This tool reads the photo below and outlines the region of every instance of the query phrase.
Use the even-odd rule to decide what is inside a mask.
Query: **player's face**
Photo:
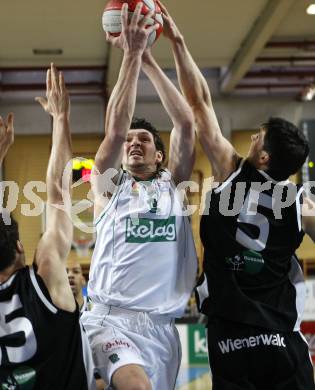
[[[80,264],[77,262],[72,261],[67,263],[67,271],[69,283],[72,291],[75,297],[82,291],[82,287],[85,285],[85,281]]]
[[[136,129],[134,130],[129,130],[126,141],[124,145],[123,165],[128,169],[135,171],[143,171],[144,168],[147,168],[148,170],[155,171],[158,163],[162,161],[162,153],[156,150],[153,134],[148,131],[144,129]]]
[[[247,158],[255,167],[259,168],[261,163],[262,163],[262,155],[263,157],[266,152],[264,150],[264,140],[266,132],[266,130],[262,128],[260,128],[258,133],[255,134],[251,136],[251,143]]]

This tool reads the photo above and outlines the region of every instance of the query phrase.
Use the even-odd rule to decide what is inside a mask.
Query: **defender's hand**
[[[173,19],[164,5],[160,0],[157,0],[157,2],[162,11],[163,23],[163,32],[164,36],[171,40],[171,41],[176,42],[177,40],[182,38],[182,36],[178,28]]]
[[[39,102],[45,111],[54,117],[60,117],[64,116],[69,120],[70,112],[70,101],[68,92],[65,85],[64,77],[62,72],[58,72],[54,64],[51,64],[51,68],[47,70],[46,85],[46,98],[40,97],[36,97],[35,100]]]

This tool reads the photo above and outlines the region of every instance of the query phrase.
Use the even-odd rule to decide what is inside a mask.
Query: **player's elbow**
[[[59,179],[58,181],[57,179],[55,180],[49,180],[51,181],[47,183],[47,199],[52,203],[58,203],[63,200],[63,193],[62,184]]]
[[[186,128],[188,132],[194,128],[194,116],[192,110],[189,109],[189,110],[185,112],[182,118],[182,125],[185,130]]]
[[[198,123],[199,118],[202,118],[207,115],[208,117],[209,110],[213,108],[212,105],[207,104],[207,102],[202,98],[198,99],[195,99],[191,107],[194,117],[195,121],[197,121]]]
[[[183,118],[180,125],[181,131],[185,136],[185,139],[189,139],[193,140],[195,135],[194,121],[194,117],[191,111],[191,114],[187,113]]]

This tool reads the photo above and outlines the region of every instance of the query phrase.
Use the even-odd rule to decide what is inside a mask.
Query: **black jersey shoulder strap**
[[[245,159],[240,159],[238,162],[237,168],[232,172],[228,178],[217,187],[214,189],[214,193],[219,193],[227,186],[239,175],[242,170],[243,166],[246,161]]]
[[[48,290],[40,276],[36,273],[37,267],[38,266],[34,265],[30,267],[29,268],[29,273],[32,284],[39,298],[49,311],[53,313],[53,314],[57,314],[58,310],[57,307],[55,307],[51,301]]]

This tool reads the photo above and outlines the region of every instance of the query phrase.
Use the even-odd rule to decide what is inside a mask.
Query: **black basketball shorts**
[[[211,319],[208,324],[207,335],[210,367],[212,374],[213,390],[315,390],[313,368],[309,353],[308,346],[301,332],[293,332],[285,333],[277,331],[273,331],[218,319]]]

